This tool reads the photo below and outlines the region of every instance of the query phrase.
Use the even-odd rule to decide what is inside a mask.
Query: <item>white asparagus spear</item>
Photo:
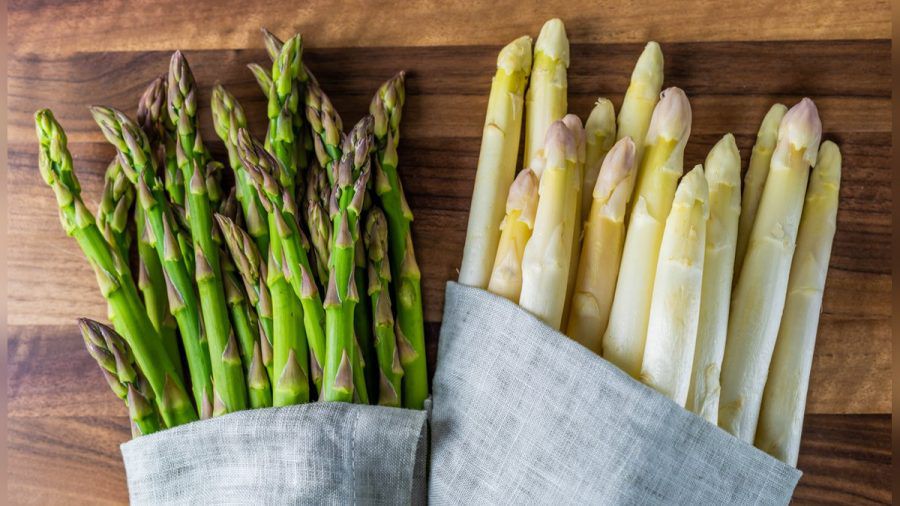
[[[535,43],[531,77],[526,96],[526,119],[523,166],[532,168],[538,177],[541,178],[542,165],[532,166],[532,158],[541,151],[548,128],[554,122],[563,118],[567,111],[567,69],[569,65],[569,43],[563,22],[559,19],[551,19],[544,24]]]
[[[764,393],[755,442],[757,447],[792,466],[796,466],[815,342],[836,223],[841,172],[841,153],[834,143],[826,140],[820,148],[817,165],[812,172],[806,196],[792,265],[784,311]]]
[[[593,202],[591,191],[595,186],[601,166],[605,157],[616,141],[616,121],[614,107],[610,100],[603,98],[599,98],[585,123],[586,145],[585,172],[582,187],[582,216],[587,216]]]
[[[519,304],[553,328],[560,329],[573,240],[575,211],[577,204],[575,196],[578,183],[575,167],[577,160],[576,142],[571,132],[562,121],[556,121],[548,130],[545,145],[545,169],[539,185],[539,199],[532,236],[526,245],[523,260],[523,280]]]
[[[783,311],[792,259],[811,165],[815,163],[821,135],[821,124],[816,107],[810,99],[805,98],[787,112],[779,128],[778,139],[741,272],[733,293],[728,332],[721,376],[722,387],[719,414],[719,426],[746,442],[752,443],[755,435],[762,396]]]
[[[503,48],[497,58],[497,70],[492,82],[474,187],[459,282],[466,285],[484,288],[488,285],[500,235],[499,225],[503,217],[507,192],[514,178],[523,118],[523,98],[527,81],[531,68],[531,37],[523,36]]]
[[[702,167],[698,164],[679,183],[666,224],[660,250],[651,302],[646,343],[640,377],[641,381],[684,407],[687,398],[696,341],[699,318],[708,216],[708,186]]]
[[[765,115],[758,132],[756,142],[752,150],[747,172],[745,176],[741,206],[735,259],[734,272],[739,273],[743,263],[763,189],[767,178],[774,148],[776,144],[779,126],[788,109],[785,105],[776,102]]]
[[[726,339],[739,215],[741,211],[741,197],[740,178],[741,164],[740,155],[733,135],[727,134],[715,145],[706,158],[705,173],[709,188],[709,219],[707,224],[706,245],[699,322],[689,390],[686,408],[704,418],[713,424],[717,424],[720,389],[719,380]]]
[[[578,260],[580,255],[583,226],[583,216],[581,204],[586,160],[586,132],[579,117],[573,114],[568,114],[561,119],[572,133],[575,139],[577,156],[576,167],[577,184],[576,191],[574,227],[572,238],[573,242],[570,253],[571,257],[569,267],[568,276],[561,327],[565,328],[563,324],[567,321],[571,306],[571,296],[574,291]]]
[[[646,148],[637,177],[633,209],[629,218],[621,264],[608,326],[603,337],[603,356],[632,376],[638,378],[642,361],[652,293],[660,245],[666,220],[675,194],[677,183],[683,171],[683,153],[690,133],[691,117],[690,103],[682,90],[673,87],[664,91],[654,111],[645,141]]]
[[[627,137],[631,137],[635,143],[636,151],[636,158],[639,162],[642,158],[645,146],[645,140],[654,110],[658,101],[662,87],[664,74],[663,69],[664,63],[662,51],[658,43],[652,41],[647,43],[636,64],[618,116],[617,140]]]
[[[635,147],[631,138],[627,137],[615,143],[603,161],[592,194],[592,203],[584,229],[583,246],[578,265],[575,288],[572,298],[572,307],[567,326],[567,335],[600,355],[602,337],[607,325],[620,264],[625,234],[624,220],[627,203],[633,190],[635,166]]]
[[[538,181],[531,169],[523,169],[516,178],[510,188],[506,206],[506,215],[501,226],[501,233],[497,253],[488,287],[489,291],[506,298],[514,303],[518,303],[522,284],[522,260],[525,246],[531,236],[533,227],[538,199]]]

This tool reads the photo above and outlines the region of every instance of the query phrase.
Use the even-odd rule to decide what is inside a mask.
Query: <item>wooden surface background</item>
[[[691,98],[695,120],[684,166],[696,164],[723,133],[734,132],[746,162],[760,119],[775,100],[790,104],[807,95],[818,103],[826,137],[839,143],[844,155],[841,206],[811,382],[800,467],[805,473],[794,497],[798,503],[890,503],[891,335],[891,145],[890,8],[888,0],[716,2],[573,0],[528,6],[510,0],[417,3],[399,10],[388,2],[271,1],[251,7],[252,2],[99,1],[41,2],[9,1],[9,146],[8,359],[9,493],[12,503],[97,504],[126,502],[127,494],[118,445],[129,437],[125,408],[112,395],[84,350],[73,321],[78,315],[104,319],[105,309],[91,272],[74,242],[61,231],[53,197],[38,175],[32,115],[39,107],[51,107],[68,132],[77,170],[90,201],[97,201],[105,165],[113,153],[89,117],[88,104],[107,104],[132,112],[143,87],[165,69],[172,49],[184,49],[200,84],[205,107],[213,84],[219,80],[243,102],[258,136],[263,132],[264,104],[245,63],[267,62],[258,29],[265,25],[283,37],[302,30],[307,61],[349,125],[363,113],[376,86],[400,68],[410,71],[400,153],[401,173],[416,218],[413,229],[424,285],[430,356],[433,363],[445,281],[457,277],[485,109],[496,52],[508,41],[526,32],[536,36],[545,18],[563,17],[572,43],[569,82],[571,111],[585,117],[597,96],[608,96],[618,107],[642,44],[650,38],[661,42],[666,60],[666,86],[680,85]],[[204,134],[216,154],[221,153],[206,107],[202,113]]]

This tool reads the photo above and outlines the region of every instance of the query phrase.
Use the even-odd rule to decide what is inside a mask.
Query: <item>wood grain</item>
[[[569,0],[565,2],[524,2],[513,0],[439,2],[341,1],[314,0],[300,3],[284,0],[267,1],[263,10],[251,2],[232,0],[215,2],[215,7],[203,8],[198,3],[173,0],[139,1],[116,0],[59,2],[47,1],[13,0],[9,2],[9,26],[15,28],[16,36],[10,38],[12,51],[17,54],[42,52],[65,53],[80,51],[123,51],[262,47],[257,28],[264,25],[277,33],[303,32],[314,47],[411,46],[498,44],[528,33],[536,37],[544,20],[556,17],[565,20],[570,39],[586,42],[690,41],[890,39],[889,0],[790,1],[770,0],[751,2],[682,1],[622,2],[611,0]]]
[[[8,341],[9,495],[15,504],[119,504],[128,500],[118,445],[130,436],[123,406],[108,391],[75,332],[74,317],[105,318],[106,310],[92,274],[76,245],[61,231],[53,198],[37,174],[32,114],[40,107],[51,107],[67,130],[77,170],[90,202],[99,197],[103,170],[113,153],[89,117],[87,104],[107,104],[132,112],[144,84],[165,70],[172,48],[185,49],[201,87],[202,133],[215,155],[223,156],[206,107],[212,83],[221,82],[244,104],[256,134],[263,132],[265,106],[245,64],[266,61],[257,27],[265,25],[282,35],[304,29],[305,57],[348,124],[364,113],[375,86],[401,68],[409,71],[408,92],[400,150],[401,174],[415,217],[413,232],[423,278],[429,363],[433,372],[446,279],[455,279],[462,249],[486,103],[497,50],[505,42],[524,33],[536,35],[544,18],[563,17],[572,43],[569,83],[569,110],[585,117],[599,95],[620,104],[634,61],[648,38],[664,43],[666,84],[681,86],[690,96],[695,119],[684,165],[699,163],[724,132],[734,132],[746,164],[760,118],[774,101],[791,103],[806,95],[814,99],[823,118],[825,136],[841,145],[844,161],[840,211],[812,374],[800,467],[805,473],[794,497],[797,504],[890,503],[891,327],[891,121],[890,28],[888,0],[719,2],[624,2],[576,0],[522,6],[521,2],[412,2],[399,9],[389,2],[311,1],[301,3],[272,0],[262,8],[247,2],[97,1],[11,0],[8,13],[11,56],[8,67],[9,209],[8,298],[10,337]]]

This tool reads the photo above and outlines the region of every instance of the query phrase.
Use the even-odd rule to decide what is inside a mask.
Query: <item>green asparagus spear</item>
[[[237,198],[241,205],[247,230],[255,240],[258,250],[265,253],[268,251],[268,226],[265,216],[265,211],[255,191],[250,187],[247,172],[240,160],[237,150],[237,133],[240,128],[247,128],[247,120],[243,109],[238,101],[220,85],[216,85],[212,93],[212,111],[215,129],[218,135],[226,146],[229,163],[234,173],[235,185],[237,192]]]
[[[128,232],[128,219],[135,196],[134,189],[126,177],[117,158],[114,158],[108,166],[104,176],[104,184],[102,196],[97,215],[97,222],[107,241],[116,248],[123,258],[128,258],[131,244],[131,236]]]
[[[371,306],[374,317],[375,347],[379,367],[378,400],[379,405],[399,407],[401,402],[401,382],[404,371],[401,365],[397,348],[392,305],[390,295],[391,272],[388,258],[388,224],[383,212],[379,207],[373,207],[368,214],[364,236],[368,260],[368,272],[369,276],[368,291],[371,301]]]
[[[269,375],[270,382],[273,383],[275,379],[272,360],[273,314],[271,295],[267,284],[267,267],[250,235],[227,216],[217,213],[216,218],[232,259],[241,277],[244,289],[249,301],[256,309],[260,333],[261,360]]]
[[[111,108],[95,106],[91,108],[92,114],[108,141],[114,145],[126,174],[137,189],[138,201],[150,225],[148,230],[163,268],[170,311],[177,321],[188,362],[194,398],[203,418],[211,417],[213,408],[210,359],[207,342],[202,331],[197,293],[188,266],[184,248],[177,235],[179,227],[175,217],[175,207],[170,205],[162,185],[156,174],[155,163],[147,137],[134,121],[121,112]]]
[[[313,381],[318,388],[321,383],[321,362],[324,340],[320,315],[322,307],[306,254],[305,241],[297,224],[296,209],[291,192],[278,183],[287,178],[285,166],[250,136],[245,129],[238,132],[238,152],[250,176],[250,180],[268,214],[270,245],[269,250],[268,283],[272,296],[272,314],[274,322],[273,345],[276,381],[274,388],[274,400],[276,407],[309,401],[309,389],[305,364],[309,364]]]
[[[163,421],[170,427],[196,420],[196,413],[186,393],[180,371],[169,358],[141,303],[135,284],[126,262],[103,237],[93,216],[81,198],[81,189],[73,170],[71,155],[68,150],[66,135],[49,110],[37,111],[35,119],[39,148],[39,167],[43,179],[55,192],[64,231],[76,240],[95,271],[99,285],[124,336],[133,350],[135,360],[144,372],[154,392]]]
[[[134,206],[134,218],[136,229],[139,270],[138,286],[141,291],[148,315],[160,335],[173,362],[180,365],[180,354],[177,342],[177,324],[170,312],[168,304],[166,286],[161,262],[155,248],[152,233],[142,206],[138,204]],[[147,88],[139,101],[136,120],[148,138],[152,152],[156,154],[157,167],[165,166],[170,161],[165,144],[170,137],[165,128],[166,121],[165,100],[166,94],[165,79],[159,76]]]
[[[247,409],[247,391],[238,346],[228,315],[220,264],[219,247],[213,236],[213,196],[209,191],[206,153],[199,131],[197,113],[197,90],[190,67],[180,51],[176,51],[171,60],[168,77],[168,108],[170,122],[177,127],[177,152],[179,169],[188,185],[187,198],[188,212],[195,259],[195,277],[200,296],[200,306],[209,347],[214,391],[214,414],[222,414]]]
[[[123,338],[112,329],[93,320],[82,318],[78,321],[85,344],[89,353],[97,362],[104,377],[115,394],[124,401],[129,411],[134,437],[151,434],[162,429],[158,411],[153,403],[153,393],[143,375],[135,363],[131,350]]]
[[[305,199],[304,216],[310,235],[310,241],[313,247],[315,270],[319,284],[319,288],[323,290],[327,286],[328,272],[328,260],[330,253],[330,223],[327,210],[328,198],[322,196],[330,191],[328,185],[327,177],[317,159],[313,159],[310,164],[305,187]]]
[[[382,85],[370,105],[370,111],[375,119],[375,134],[377,145],[376,170],[374,186],[388,221],[390,246],[389,251],[393,283],[394,299],[397,305],[397,344],[405,373],[403,379],[403,407],[421,409],[428,394],[428,378],[424,339],[424,329],[419,267],[416,262],[410,228],[413,215],[407,203],[397,171],[397,146],[399,142],[399,124],[405,96],[405,74],[401,72]]]

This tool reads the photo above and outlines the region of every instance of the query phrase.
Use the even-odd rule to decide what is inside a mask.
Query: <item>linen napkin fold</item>
[[[450,282],[447,287],[436,371],[433,383],[429,500],[431,504],[722,504],[751,505],[788,503],[801,473],[689,412],[628,376],[610,363],[546,325],[513,303],[487,292]]]
[[[338,403],[313,403],[289,407],[244,411],[185,425],[133,440],[120,446],[124,459],[131,504],[138,505],[201,504],[425,504],[427,445],[426,412],[384,407]]]

